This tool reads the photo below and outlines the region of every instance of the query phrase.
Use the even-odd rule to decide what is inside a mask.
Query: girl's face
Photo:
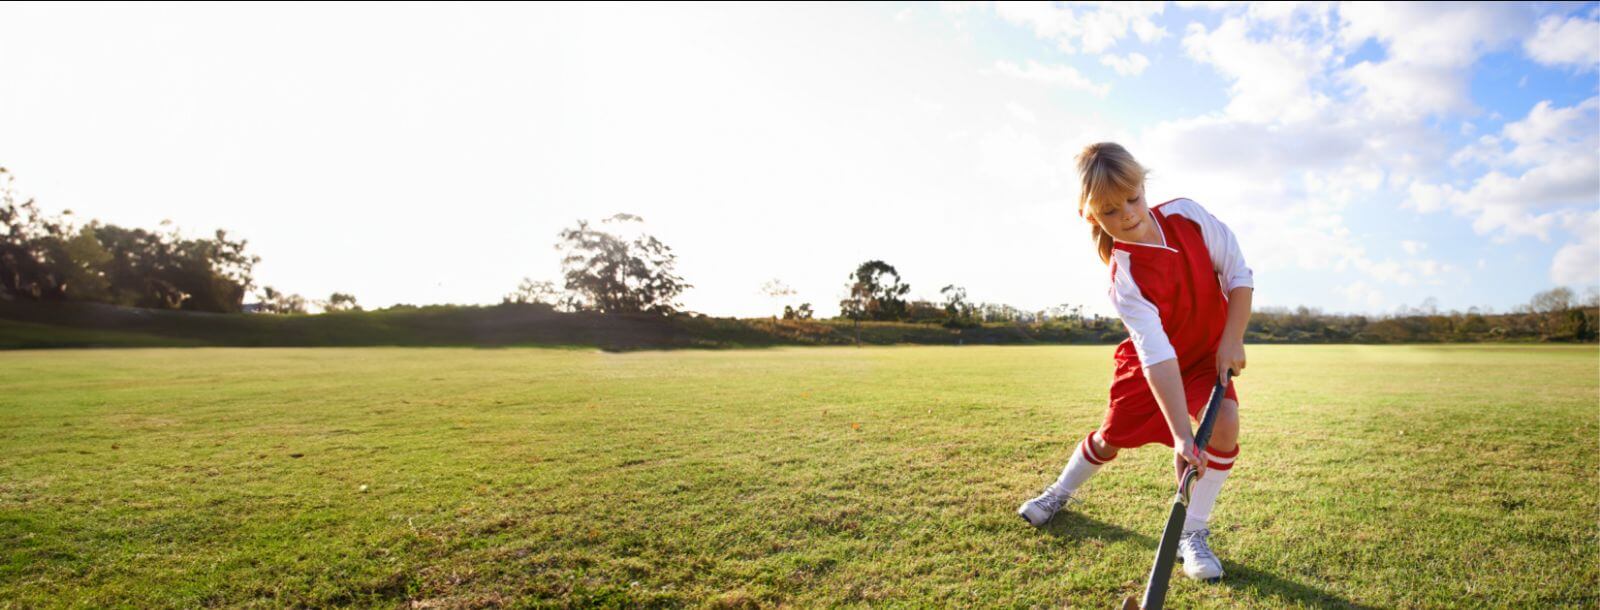
[[[1133,196],[1122,202],[1094,209],[1091,221],[1096,223],[1107,233],[1117,240],[1127,242],[1154,242],[1155,232],[1148,214],[1142,186]]]

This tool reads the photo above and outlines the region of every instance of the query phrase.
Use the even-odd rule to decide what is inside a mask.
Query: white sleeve
[[[1127,252],[1114,250],[1112,264],[1113,282],[1108,292],[1113,305],[1127,329],[1143,366],[1147,368],[1163,361],[1176,359],[1176,354],[1165,332],[1155,305],[1145,298],[1129,272],[1129,257]]]
[[[1253,287],[1253,273],[1247,265],[1235,235],[1229,228],[1194,201],[1186,199],[1180,199],[1163,206],[1168,214],[1178,214],[1190,219],[1199,226],[1215,270],[1218,274],[1225,294],[1238,287]]]

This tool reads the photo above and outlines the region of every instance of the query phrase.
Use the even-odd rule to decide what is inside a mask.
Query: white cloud
[[[1451,264],[1431,259],[1419,259],[1417,260],[1409,261],[1408,265],[1419,274],[1425,277],[1432,277],[1456,271],[1457,267]]]
[[[1016,24],[1031,26],[1038,38],[1056,41],[1060,50],[1070,53],[1076,52],[1076,47],[1072,40],[1081,34],[1082,27],[1073,11],[1068,8],[1060,8],[1044,2],[1007,2],[1003,1],[994,3],[995,12],[1003,19]]]
[[[1355,268],[1366,276],[1381,282],[1387,282],[1405,286],[1415,284],[1415,277],[1411,272],[1407,271],[1401,263],[1391,260],[1386,260],[1379,262],[1372,261],[1364,258],[1356,258],[1355,263]]]
[[[980,174],[995,179],[1009,188],[1022,189],[1038,185],[1059,184],[1059,175],[1061,164],[1053,163],[1047,146],[1033,129],[1018,130],[1008,125],[1000,129],[986,133],[978,142],[979,163],[978,170]]]
[[[1583,287],[1595,285],[1600,282],[1600,209],[1579,216],[1569,223],[1569,227],[1576,236],[1577,240],[1564,246],[1555,254],[1550,271],[1551,280],[1560,285]]]
[[[1253,21],[1268,22],[1280,29],[1287,30],[1302,26],[1314,26],[1324,28],[1329,24],[1331,15],[1338,3],[1332,2],[1253,2],[1246,5],[1246,13]]]
[[[999,73],[1011,77],[1047,85],[1064,87],[1088,92],[1102,98],[1109,94],[1110,86],[1105,84],[1096,84],[1085,77],[1076,69],[1071,66],[1060,64],[1042,64],[1032,60],[1028,60],[1025,67],[1006,61],[997,61],[994,66]]]
[[[1039,122],[1037,116],[1025,107],[1013,101],[1006,104],[1006,108],[1010,115],[1020,121],[1031,124]]]
[[[1465,78],[1461,70],[1450,67],[1394,61],[1378,62],[1360,62],[1340,75],[1341,80],[1363,91],[1368,111],[1380,116],[1391,116],[1409,120],[1436,113],[1468,111],[1473,107],[1467,95]]]
[[[1230,99],[1226,111],[1230,118],[1245,122],[1302,121],[1310,118],[1329,105],[1329,99],[1314,86],[1333,57],[1333,46],[1297,38],[1285,33],[1278,33],[1264,39],[1251,36],[1251,24],[1243,18],[1228,18],[1210,32],[1201,24],[1191,23],[1183,41],[1185,50],[1195,61],[1212,65],[1230,82]]]
[[[1505,159],[1511,163],[1523,165],[1543,164],[1587,152],[1590,157],[1595,157],[1596,129],[1600,127],[1600,121],[1595,121],[1595,112],[1600,109],[1600,97],[1592,97],[1575,106],[1557,109],[1547,100],[1539,102],[1523,120],[1507,124],[1503,129],[1503,137],[1516,145]]]
[[[1083,16],[1083,43],[1085,51],[1093,53],[1103,52],[1131,33],[1144,43],[1157,42],[1167,35],[1166,30],[1152,22],[1151,17],[1162,14],[1164,2],[1113,2],[1100,5],[1098,10],[1086,12]]]
[[[1112,68],[1119,74],[1127,76],[1135,76],[1141,74],[1150,64],[1149,59],[1141,53],[1133,52],[1124,57],[1108,54],[1101,56],[1101,63]]]
[[[1497,136],[1486,136],[1456,152],[1453,162],[1480,162],[1493,168],[1474,179],[1470,188],[1463,190],[1451,185],[1419,180],[1411,184],[1405,205],[1425,214],[1447,208],[1472,220],[1475,232],[1503,240],[1528,235],[1545,241],[1562,222],[1562,209],[1577,206],[1592,209],[1600,195],[1600,108],[1600,97],[1594,97],[1572,107],[1559,108],[1546,101],[1538,103],[1523,120],[1507,124]]]
[[[1384,304],[1385,298],[1380,290],[1361,281],[1357,281],[1346,286],[1341,292],[1352,305],[1376,308]]]
[[[1584,19],[1578,16],[1563,17],[1554,14],[1540,21],[1537,32],[1523,44],[1528,57],[1546,65],[1569,66],[1585,71],[1595,70],[1600,64],[1600,21]]]
[[[1399,243],[1407,254],[1414,255],[1419,253],[1427,247],[1427,244],[1421,242],[1409,240],[1404,240]]]
[[[1354,50],[1370,39],[1384,44],[1385,58],[1379,62],[1363,61],[1338,76],[1341,81],[1356,89],[1367,111],[1377,116],[1413,120],[1435,114],[1472,109],[1468,88],[1468,69],[1482,54],[1502,48],[1533,30],[1533,14],[1527,6],[1507,3],[1351,3],[1340,4],[1338,39],[1347,50]]]
[[[1073,7],[1041,2],[997,2],[994,6],[996,12],[1002,19],[1015,24],[1031,27],[1037,37],[1054,42],[1061,51],[1072,53],[1082,50],[1091,53],[1102,53],[1130,35],[1147,44],[1159,41],[1167,35],[1165,28],[1155,24],[1152,18],[1163,13],[1164,2],[1119,2],[1102,4],[1092,10],[1078,11]]]

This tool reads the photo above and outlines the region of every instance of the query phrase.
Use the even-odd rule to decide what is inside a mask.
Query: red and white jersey
[[[1128,372],[1143,377],[1138,369],[1176,358],[1186,378],[1203,372],[1209,377],[1215,377],[1215,355],[1227,318],[1226,293],[1239,286],[1253,287],[1253,277],[1232,231],[1191,199],[1176,199],[1150,209],[1161,239],[1157,245],[1114,241],[1110,269],[1112,282],[1108,295],[1131,336],[1116,350],[1119,364],[1135,357],[1142,366]]]

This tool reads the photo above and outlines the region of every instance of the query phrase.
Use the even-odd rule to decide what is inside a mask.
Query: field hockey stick
[[[1122,610],[1161,610],[1167,593],[1190,497],[1193,482],[1197,477],[1197,470],[1192,466],[1188,466],[1181,477],[1157,551],[1155,561],[1147,581],[1147,587],[1141,603],[1136,603],[1132,597],[1124,597]],[[1229,379],[1235,374],[1230,368],[1225,376],[1217,380],[1195,435],[1195,445],[1202,453],[1209,442],[1220,405],[1225,395]]]

